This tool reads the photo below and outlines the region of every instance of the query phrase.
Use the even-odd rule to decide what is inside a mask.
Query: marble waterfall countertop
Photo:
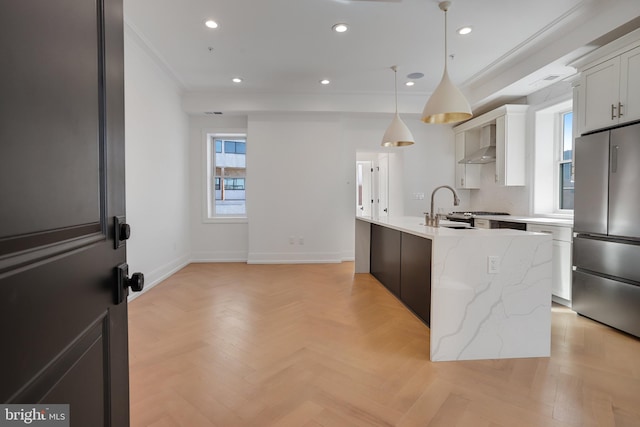
[[[546,357],[550,356],[551,321],[552,241],[550,235],[506,229],[457,229],[426,227],[422,217],[395,217],[380,219],[358,217],[356,223],[356,272],[369,272],[370,242],[370,224],[379,225],[432,240],[431,281],[430,354],[431,361],[441,361],[532,357]],[[488,273],[489,256],[498,257],[497,272]]]

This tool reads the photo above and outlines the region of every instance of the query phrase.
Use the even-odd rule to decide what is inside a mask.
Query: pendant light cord
[[[395,102],[395,112],[397,115],[398,111],[398,104],[397,85],[397,67],[395,66],[393,67],[394,73],[394,82]]]
[[[448,7],[444,9],[444,61],[445,73],[447,69],[447,53],[448,49],[447,40],[447,15]]]

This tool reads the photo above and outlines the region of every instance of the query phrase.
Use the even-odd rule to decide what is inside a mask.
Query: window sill
[[[572,214],[567,213],[563,213],[541,212],[536,212],[534,215],[538,217],[550,218],[563,219],[573,220],[574,215],[571,213]]]
[[[209,224],[244,224],[248,223],[248,217],[216,217],[214,218],[209,218],[203,219],[202,223]]]

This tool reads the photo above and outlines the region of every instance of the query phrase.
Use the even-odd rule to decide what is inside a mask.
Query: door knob
[[[135,292],[139,292],[143,290],[144,286],[144,275],[138,272],[134,273],[129,278],[128,271],[128,264],[124,263],[116,266],[117,282],[115,299],[117,304],[123,303],[128,294],[128,289],[131,288]]]
[[[131,277],[126,279],[125,281],[125,285],[129,287],[135,292],[139,292],[143,290],[144,286],[144,276],[141,272],[136,272],[131,275]]]

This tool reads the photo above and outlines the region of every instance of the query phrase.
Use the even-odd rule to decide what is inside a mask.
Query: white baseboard
[[[561,305],[571,308],[571,301],[560,297],[555,295],[552,295],[552,301]]]
[[[355,256],[354,251],[350,251],[348,252],[343,252],[341,255],[341,260],[342,262],[351,261],[355,261]]]
[[[311,253],[287,253],[257,252],[251,253],[250,251],[247,262],[249,264],[300,264],[323,263],[338,263],[343,262],[339,253],[323,253],[319,252]]]
[[[129,293],[128,300],[130,302],[151,289],[158,284],[186,266],[191,263],[189,255],[184,255],[171,262],[148,273],[144,272],[145,282],[143,291],[135,293]]]
[[[191,254],[191,262],[196,263],[221,262],[247,262],[248,257],[246,251],[237,251],[233,252],[227,251],[211,251],[207,252],[195,252]]]

